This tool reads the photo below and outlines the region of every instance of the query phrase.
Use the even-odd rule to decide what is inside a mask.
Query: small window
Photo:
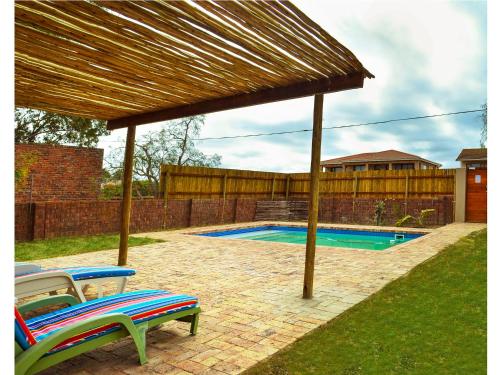
[[[338,167],[332,167],[331,170],[333,172],[342,172],[343,170],[344,169],[340,166]]]
[[[481,163],[468,163],[467,166],[468,169],[474,169],[479,168],[483,166]]]
[[[364,171],[365,169],[365,165],[354,165],[353,168],[354,171]]]
[[[371,164],[373,165],[369,165],[369,170],[388,170],[389,168],[388,164]]]
[[[398,164],[393,164],[392,167],[395,170],[405,170],[414,169],[414,164],[412,163],[396,163]]]

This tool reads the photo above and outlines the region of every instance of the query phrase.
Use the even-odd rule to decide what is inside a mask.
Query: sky
[[[352,51],[367,69],[375,75],[375,79],[365,79],[364,88],[325,95],[323,127],[385,120],[389,119],[479,109],[487,100],[486,1],[304,1],[294,0],[294,4],[341,43]],[[461,149],[479,147],[481,126],[480,113],[461,115],[348,129],[323,130],[322,160],[358,153],[394,149],[415,154],[442,164],[444,168],[454,168],[459,166],[455,160]],[[222,157],[222,168],[228,168],[286,172],[306,172],[310,167],[311,132],[294,134],[225,140],[197,141],[197,146],[206,154],[219,153]],[[312,128],[313,97],[299,99],[208,114],[200,138]],[[109,152],[110,148],[119,146],[118,140],[125,139],[125,130],[118,130],[101,140],[99,146]],[[138,126],[138,137],[145,132],[158,129],[160,124]]]

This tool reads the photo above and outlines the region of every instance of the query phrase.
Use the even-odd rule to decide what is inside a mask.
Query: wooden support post
[[[319,197],[319,186],[320,168],[321,148],[322,128],[323,94],[319,94],[314,97],[313,131],[312,140],[310,180],[310,190],[308,220],[308,227],[306,247],[305,267],[303,291],[303,298],[310,299],[313,295],[313,286],[316,239],[316,235],[318,215]]]
[[[119,252],[118,265],[123,266],[127,264],[128,244],[129,227],[131,207],[132,197],[132,183],[133,165],[135,138],[136,126],[129,126],[127,132],[126,144],[124,160],[123,190],[121,220],[120,239]]]
[[[290,178],[290,175],[287,176],[286,185],[286,192],[285,197],[287,201],[289,197]]]
[[[168,208],[168,194],[170,178],[170,172],[167,171],[165,175],[164,186],[164,197],[163,195],[164,201],[164,212],[163,229],[167,229],[168,220],[167,215],[168,211],[167,206]]]
[[[225,222],[224,221],[224,216],[226,200],[226,194],[227,178],[227,174],[225,174],[223,178],[223,204],[221,216],[221,223]]]
[[[275,186],[276,177],[273,177],[272,184],[271,199],[272,200],[274,200]]]

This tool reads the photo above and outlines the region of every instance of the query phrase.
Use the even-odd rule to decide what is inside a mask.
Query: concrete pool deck
[[[188,336],[188,324],[177,322],[167,323],[160,329],[149,332],[147,339],[148,364],[139,367],[134,345],[128,338],[67,361],[44,373],[79,374],[238,374],[348,309],[456,241],[474,231],[485,228],[486,224],[456,223],[432,230],[426,235],[383,251],[358,250],[317,246],[314,291],[313,300],[301,299],[304,262],[304,245],[198,236],[190,235],[186,233],[271,224],[270,222],[256,222],[170,231],[136,234],[165,240],[167,242],[129,248],[129,265],[137,270],[137,275],[129,279],[127,290],[148,289],[164,289],[198,296],[202,310],[197,337]],[[45,267],[84,265],[117,264],[117,249],[42,260],[40,264]],[[321,227],[361,229],[381,229],[377,227],[353,225],[322,224]],[[287,222],[282,225],[306,225]],[[404,230],[422,232],[417,228]],[[403,228],[392,228],[399,232]]]

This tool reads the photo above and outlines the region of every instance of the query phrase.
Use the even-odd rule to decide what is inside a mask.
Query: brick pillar
[[[465,222],[466,204],[465,206],[466,200],[466,189],[467,173],[466,175],[467,170],[464,168],[457,168],[455,175],[455,192],[454,197],[455,203],[454,218],[455,222]]]
[[[46,227],[45,229],[46,223],[46,203],[34,203],[33,206],[34,213],[33,214],[33,240],[42,239],[46,239]]]

